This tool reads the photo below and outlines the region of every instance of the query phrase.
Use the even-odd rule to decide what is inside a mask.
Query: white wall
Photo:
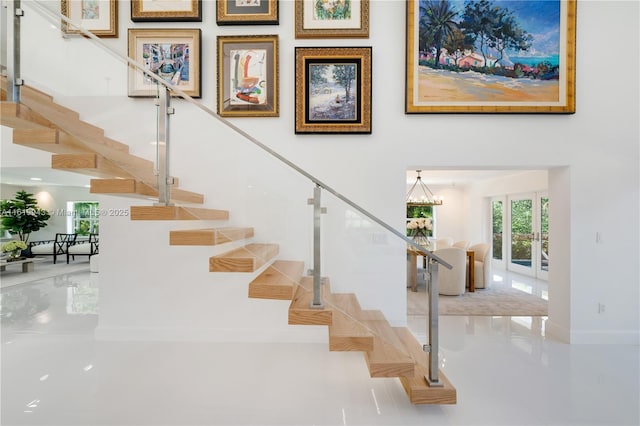
[[[573,115],[404,115],[404,1],[376,0],[371,1],[371,37],[366,40],[294,40],[293,35],[293,2],[280,1],[280,26],[216,27],[214,2],[204,1],[204,23],[134,24],[129,20],[129,1],[120,1],[120,38],[106,42],[125,54],[127,27],[197,27],[203,30],[202,102],[215,108],[215,38],[217,34],[275,33],[280,35],[280,118],[239,118],[232,122],[403,232],[404,224],[405,170],[412,168],[509,168],[551,170],[548,183],[553,205],[567,207],[553,212],[554,267],[550,272],[550,288],[554,288],[547,331],[564,340],[578,343],[603,342],[639,343],[639,287],[638,104],[638,67],[606,59],[638,57],[638,2],[578,1],[577,59],[577,112]],[[194,248],[179,252],[166,246],[167,232],[175,224],[131,223],[122,218],[108,218],[101,227],[101,265],[104,269],[99,334],[106,338],[170,338],[193,335],[202,338],[257,337],[302,338],[283,325],[286,305],[246,299],[245,277],[213,275],[203,272],[209,251]],[[308,259],[307,222],[304,204],[312,186],[264,160],[242,140],[182,102],[175,102],[173,170],[185,188],[206,193],[206,206],[230,209],[239,222],[255,224],[261,238],[282,242],[285,254]],[[294,46],[339,46],[373,45],[373,135],[294,135]],[[108,129],[107,133],[131,144],[133,153],[148,152],[153,135],[153,107],[149,99],[118,99],[127,89],[125,68],[102,65],[101,53],[86,53],[81,37],[62,41],[29,26],[27,34],[37,36],[38,49],[44,38],[62,45],[66,55],[78,54],[85,59],[60,71],[25,67],[42,85],[93,96],[59,98],[83,112],[84,118]],[[377,227],[355,230],[347,210],[330,202],[334,206],[326,220],[332,227],[324,241],[327,271],[339,290],[356,290],[365,308],[381,308],[394,324],[404,323],[404,254]],[[267,181],[258,199],[270,201],[257,203],[246,197],[247,185]],[[479,220],[449,232],[482,237]],[[125,207],[131,202],[104,196],[101,205]],[[51,77],[64,74],[67,84],[51,84]],[[599,301],[609,307],[603,315],[596,312]],[[282,214],[277,206],[282,200],[288,203]],[[477,210],[479,206],[463,204],[462,209]],[[136,256],[122,255],[123,245]],[[604,237],[596,244],[596,231]],[[599,202],[604,193],[608,202]]]

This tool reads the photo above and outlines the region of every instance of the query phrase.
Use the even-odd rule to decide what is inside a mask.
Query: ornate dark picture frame
[[[372,133],[371,120],[371,79],[372,47],[295,47],[296,80],[295,87],[295,134],[332,133],[363,133],[368,134]]]

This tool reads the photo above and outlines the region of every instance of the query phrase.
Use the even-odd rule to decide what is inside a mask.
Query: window
[[[99,203],[91,201],[71,201],[67,203],[67,233],[77,233],[78,235],[87,236],[91,233],[98,234],[99,232]]]

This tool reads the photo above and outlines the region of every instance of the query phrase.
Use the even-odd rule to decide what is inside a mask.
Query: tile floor
[[[323,344],[151,343],[102,342],[93,340],[93,330],[98,320],[99,273],[75,272],[2,289],[1,425],[427,425],[639,425],[639,350],[638,346],[591,345],[565,345],[544,337],[544,317],[441,317],[441,359],[445,372],[459,390],[457,406],[411,406],[397,379],[370,379],[360,353],[330,353]],[[542,296],[547,289],[538,288],[524,278],[503,275],[502,279],[520,282]],[[410,318],[410,325],[419,334],[422,318]]]

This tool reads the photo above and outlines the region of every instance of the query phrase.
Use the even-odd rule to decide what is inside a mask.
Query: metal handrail
[[[451,270],[453,266],[426,249],[357,204],[277,152],[264,144],[248,133],[232,123],[218,115],[216,111],[197,101],[183,91],[178,87],[171,84],[155,73],[145,69],[143,65],[129,57],[126,57],[109,47],[96,36],[87,30],[76,24],[67,17],[51,10],[45,6],[38,0],[34,0],[30,3],[36,4],[52,17],[58,18],[78,29],[84,36],[93,40],[100,46],[119,59],[124,60],[128,63],[170,90],[178,94],[184,99],[234,131],[270,155],[274,157],[311,181],[317,186],[327,191],[368,218],[403,240],[426,257],[441,264]]]

